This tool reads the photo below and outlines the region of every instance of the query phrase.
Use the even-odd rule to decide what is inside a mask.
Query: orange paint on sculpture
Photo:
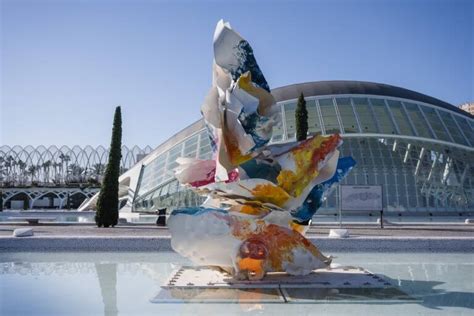
[[[226,123],[224,123],[223,133],[223,137],[226,150],[229,160],[233,167],[236,167],[245,162],[252,159],[252,155],[248,154],[246,155],[242,154],[238,147],[236,138],[232,135],[232,131],[228,128]]]
[[[320,260],[320,261],[325,262],[329,260],[327,257],[323,256],[315,246],[299,233],[276,225],[270,224],[265,227],[263,231],[259,234],[252,236],[252,238],[259,238],[267,245],[267,249],[269,249],[268,259],[268,263],[273,271],[282,271],[283,269],[282,263],[285,261],[289,262],[293,262],[293,250],[299,248],[309,251],[312,255]]]
[[[253,259],[263,260],[263,268],[265,272],[274,271],[284,271],[283,264],[285,262],[291,263],[295,260],[293,250],[298,249],[306,250],[321,262],[329,263],[330,259],[321,254],[315,246],[297,231],[286,228],[273,224],[267,224],[262,220],[255,221],[255,226],[251,225],[250,220],[234,218],[231,223],[233,235],[243,241],[239,256],[237,260],[239,266],[245,267],[245,270],[257,273],[260,263],[255,261],[241,261],[249,257]]]
[[[254,279],[258,280],[263,278],[265,274],[264,264],[264,260],[262,259],[245,258],[238,260],[238,263],[239,271],[246,272],[248,273],[247,277],[250,279]]]
[[[305,235],[304,234],[306,227],[305,225],[301,225],[295,222],[291,222],[290,225],[291,229],[301,234],[301,235]]]
[[[242,213],[250,215],[262,216],[268,214],[269,212],[269,210],[261,207],[262,206],[259,206],[253,205],[246,204],[236,207],[240,213]]]

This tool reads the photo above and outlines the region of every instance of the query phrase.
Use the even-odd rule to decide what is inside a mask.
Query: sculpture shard
[[[231,28],[229,24],[221,20],[217,25],[214,37],[214,47],[213,84],[201,108],[214,152],[213,160],[201,160],[186,158],[178,158],[179,167],[174,171],[179,182],[208,198],[201,207],[177,209],[173,211],[168,222],[174,250],[198,264],[218,266],[239,278],[253,280],[262,279],[267,272],[286,272],[293,275],[304,275],[330,264],[331,259],[321,254],[317,248],[303,236],[311,219],[332,187],[344,178],[356,162],[350,157],[340,158],[338,148],[343,142],[338,134],[327,136],[318,135],[299,142],[288,143],[281,145],[268,145],[272,135],[272,127],[280,123],[279,111],[264,76],[259,67],[250,44]]]

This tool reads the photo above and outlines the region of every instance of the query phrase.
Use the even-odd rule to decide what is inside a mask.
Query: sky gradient
[[[474,99],[474,2],[470,0],[304,1],[134,1],[90,0],[46,1],[1,0],[0,115],[0,145],[109,145],[114,108],[121,104],[123,119],[123,144],[156,146],[189,124],[200,118],[200,106],[211,84],[212,40],[215,25],[220,18],[227,20],[252,45],[258,62],[271,88],[301,82],[325,80],[357,80],[379,82],[399,86],[430,95],[456,105]]]

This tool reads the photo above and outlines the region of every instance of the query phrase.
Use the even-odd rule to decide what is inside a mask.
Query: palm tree
[[[27,170],[29,175],[31,176],[31,182],[34,182],[36,177],[36,174],[38,170],[38,166],[34,165],[30,165]]]
[[[0,183],[1,181],[3,185],[3,183],[4,177],[2,176],[6,175],[6,169],[5,171],[4,166],[5,160],[3,156],[0,156]]]
[[[8,182],[12,181],[11,176],[12,169],[11,171],[13,158],[12,156],[8,156],[4,163],[5,168],[6,172],[6,182]]]
[[[64,182],[67,182],[69,166],[69,162],[71,159],[69,155],[62,154],[58,157],[61,159],[61,162],[63,165],[65,161],[66,165],[66,169],[65,167],[66,174],[64,178]]]
[[[105,170],[105,165],[101,163],[96,163],[95,165],[94,163],[92,170],[93,168],[93,173],[94,177],[97,182],[101,182],[101,180],[104,174]]]
[[[27,165],[25,162],[20,159],[15,163],[18,165],[20,171],[19,174],[19,180],[20,184],[26,184],[27,180],[27,175],[25,170]]]
[[[93,165],[93,170],[94,174],[98,175],[96,176],[102,175],[104,171],[104,167],[105,167],[104,165],[100,163],[97,163]]]
[[[77,164],[71,164],[69,167],[69,172],[67,173],[70,173],[74,182],[84,182],[82,181],[84,170],[86,170]]]
[[[50,172],[50,168],[52,164],[51,160],[46,160],[42,165],[42,166],[44,173],[45,177],[44,178],[45,182],[49,183]]]
[[[60,175],[59,173],[61,169],[62,168],[60,168],[62,164],[58,162],[54,162],[52,163],[53,171],[53,181],[55,184],[59,184],[60,182]],[[59,168],[59,172],[58,172],[58,168]]]

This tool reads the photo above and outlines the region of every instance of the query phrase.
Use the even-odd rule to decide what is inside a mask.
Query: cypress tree
[[[301,141],[306,139],[307,138],[308,126],[308,114],[306,106],[306,102],[303,93],[301,93],[299,97],[295,112],[296,130],[296,135],[297,141]]]
[[[118,193],[119,187],[118,180],[120,173],[121,149],[122,125],[121,110],[119,105],[115,110],[111,142],[109,155],[103,181],[97,203],[97,210],[95,220],[98,227],[103,227],[115,226],[118,221]]]

